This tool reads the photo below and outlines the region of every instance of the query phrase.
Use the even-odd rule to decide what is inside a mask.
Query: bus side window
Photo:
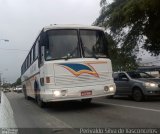
[[[35,60],[38,56],[39,50],[39,44],[37,39],[35,46]]]
[[[38,55],[39,67],[41,67],[43,65],[44,61],[44,53],[45,47],[41,45],[40,38],[38,39],[39,49],[39,57]]]
[[[43,46],[41,46],[40,53],[40,64],[43,65],[44,61],[44,57],[45,47]]]
[[[42,32],[40,35],[39,40],[38,38],[39,48],[39,66],[42,66],[44,63],[44,61],[45,57],[44,59],[45,55],[45,47],[48,47],[46,46],[48,43],[47,33],[46,32]]]

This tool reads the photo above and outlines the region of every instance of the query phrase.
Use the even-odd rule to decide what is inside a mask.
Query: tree
[[[15,87],[19,85],[21,85],[21,78],[19,77],[16,81],[16,82],[11,85],[14,87]]]
[[[133,55],[129,53],[131,52],[126,53],[128,52],[123,51],[123,48],[119,48],[118,49],[117,44],[110,35],[106,33],[106,37],[108,42],[109,54],[109,56],[112,62],[112,66],[114,71],[126,71],[133,70],[137,68],[136,57]]]
[[[117,42],[121,42],[121,48],[122,46],[124,50],[131,50],[132,54],[137,52],[141,47],[143,48],[153,55],[159,55],[160,53],[160,4],[160,0],[114,0],[113,3],[109,4],[108,5],[107,0],[101,0],[101,13],[100,15],[94,23],[95,25],[104,26],[105,28],[110,30],[109,34],[113,37],[114,37]]]

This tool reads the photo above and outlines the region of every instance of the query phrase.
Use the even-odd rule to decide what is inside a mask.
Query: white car
[[[22,92],[22,86],[20,86],[22,85],[18,86],[15,88],[15,92],[20,93]]]

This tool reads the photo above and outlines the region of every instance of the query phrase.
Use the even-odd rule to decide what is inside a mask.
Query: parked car
[[[5,93],[8,92],[8,91],[5,87],[2,91]]]
[[[113,74],[114,80],[116,85],[116,89],[117,89],[115,94],[118,95],[125,95],[132,96],[135,101],[142,101],[148,96],[160,96],[160,79],[158,78],[156,78],[144,72],[139,72],[134,71],[130,72],[118,72]]]
[[[18,93],[22,93],[22,86],[20,85],[21,86],[16,86],[15,90],[14,91]]]
[[[3,88],[3,90],[2,90],[5,94],[7,92],[11,92],[10,88]]]

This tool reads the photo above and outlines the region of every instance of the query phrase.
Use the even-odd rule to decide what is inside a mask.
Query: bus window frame
[[[73,57],[68,59],[78,59],[78,58],[82,58],[82,53],[81,53],[81,45],[80,45],[80,41],[79,41],[79,29],[70,29],[70,28],[69,29],[51,29],[51,30],[47,30],[45,33],[47,35],[47,41],[45,41],[46,44],[49,45],[49,41],[48,41],[48,32],[53,31],[53,30],[75,30],[77,32],[77,39],[78,39],[77,48],[79,54],[79,57],[77,56],[77,57]],[[45,47],[44,59],[45,61],[53,61],[53,60],[66,60],[66,58],[53,58],[53,59],[46,59],[46,45],[44,45]],[[42,41],[43,43],[44,41]],[[48,42],[46,43],[46,42]],[[47,43],[48,43],[48,44]]]
[[[108,58],[109,57],[108,50],[108,44],[105,33],[103,30],[99,30],[95,29],[97,30],[93,29],[79,29],[79,35],[81,47],[84,59],[85,58],[95,58],[93,56],[89,57],[85,56],[85,52],[84,48],[83,44],[84,46],[81,36],[81,30],[92,31],[96,31],[104,33],[102,37],[104,44],[105,49],[106,47],[106,52],[105,56],[98,57],[96,56],[98,58]]]

